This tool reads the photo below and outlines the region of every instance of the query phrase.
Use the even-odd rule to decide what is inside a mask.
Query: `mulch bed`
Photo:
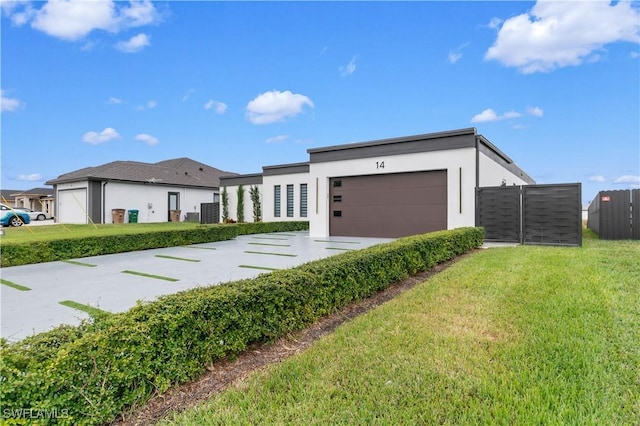
[[[220,393],[230,386],[254,372],[286,359],[303,351],[317,340],[333,331],[340,325],[384,303],[445,269],[455,262],[467,256],[467,254],[438,265],[431,269],[396,283],[366,299],[352,303],[343,309],[298,332],[290,334],[268,344],[258,344],[252,345],[232,360],[223,359],[213,362],[198,380],[173,387],[163,394],[153,397],[143,406],[119,419],[112,425],[152,425],[172,413],[180,412],[204,402],[213,395]]]

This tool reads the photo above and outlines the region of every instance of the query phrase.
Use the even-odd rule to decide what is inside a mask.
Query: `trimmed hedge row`
[[[164,230],[145,233],[111,235],[103,236],[91,236],[79,238],[66,238],[55,240],[31,243],[2,243],[0,265],[4,267],[69,259],[125,252],[227,240],[232,239],[239,235],[276,232],[295,231],[308,229],[308,222],[297,222],[250,223],[217,225],[204,225],[194,228],[179,230]]]
[[[0,397],[5,411],[28,407],[61,411],[66,415],[56,420],[60,424],[100,424],[112,421],[122,412],[143,403],[152,395],[166,391],[171,385],[188,381],[200,375],[211,361],[239,353],[252,343],[268,341],[303,327],[351,302],[368,296],[404,278],[480,246],[484,236],[482,228],[464,228],[403,238],[396,241],[311,262],[292,269],[263,274],[256,278],[169,295],[151,303],[140,304],[125,313],[99,317],[78,327],[65,326],[12,344],[4,344],[0,351]]]

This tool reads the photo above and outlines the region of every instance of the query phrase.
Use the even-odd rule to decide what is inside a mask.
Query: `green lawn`
[[[202,405],[165,422],[187,425],[234,424],[386,424],[631,425],[640,423],[640,243],[593,240],[587,230],[583,248],[520,246],[479,251],[388,303],[344,325],[300,355],[258,373]]]
[[[198,223],[188,222],[168,222],[164,223],[115,224],[79,225],[62,224],[38,226],[25,226],[14,228],[4,228],[5,232],[4,236],[0,237],[0,242],[35,242],[71,238],[81,238],[89,236],[100,236],[124,234],[131,234],[146,233],[156,231],[176,230],[194,228],[202,225]]]

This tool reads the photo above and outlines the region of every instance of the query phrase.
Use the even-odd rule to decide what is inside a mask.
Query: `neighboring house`
[[[90,167],[64,174],[46,183],[54,186],[56,203],[56,220],[61,223],[112,223],[117,216],[113,210],[138,210],[137,221],[142,223],[163,222],[175,219],[184,220],[188,213],[199,217],[202,203],[213,203],[219,193],[219,177],[228,173],[188,158],[180,158],[154,163],[148,163],[129,161],[117,161],[94,167]],[[125,223],[128,215],[124,216]]]
[[[252,221],[248,189],[253,184],[261,189],[263,221],[290,220],[309,220],[311,237],[351,236],[395,237],[466,226],[476,226],[476,187],[531,184],[536,183],[506,155],[473,128],[444,132],[309,149],[309,162],[276,166],[264,166],[262,174],[223,176],[220,181],[221,187],[228,187],[230,217],[236,219],[236,193],[238,185],[243,184],[247,189],[245,203],[245,221]]]
[[[45,212],[54,217],[54,188],[34,188],[29,190],[2,190],[1,193],[2,202],[12,207],[25,207],[33,210]]]

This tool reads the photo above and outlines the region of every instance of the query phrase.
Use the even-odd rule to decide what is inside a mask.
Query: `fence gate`
[[[477,188],[477,211],[476,224],[485,228],[485,241],[512,242],[541,245],[558,245],[581,246],[582,242],[581,201],[581,183],[573,184],[537,185],[490,187]]]
[[[581,246],[582,240],[582,218],[581,195],[581,184],[528,185],[523,186],[523,244],[540,244]]]
[[[485,228],[485,241],[513,242],[521,242],[521,190],[519,186],[506,186],[504,187],[492,187],[478,188],[477,193],[478,197],[477,218],[477,223]]]

